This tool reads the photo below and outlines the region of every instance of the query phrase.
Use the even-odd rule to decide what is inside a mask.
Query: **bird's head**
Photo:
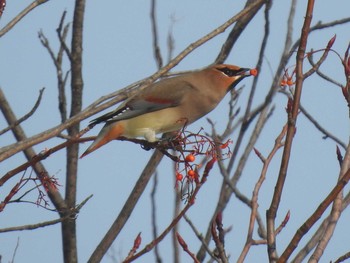
[[[225,91],[227,92],[233,89],[240,81],[246,77],[251,76],[256,76],[258,73],[256,69],[242,68],[234,65],[224,64],[219,64],[211,67],[211,68],[215,73],[216,74],[218,79],[222,82],[227,90]]]

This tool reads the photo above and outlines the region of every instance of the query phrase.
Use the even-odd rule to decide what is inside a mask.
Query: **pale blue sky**
[[[84,107],[104,95],[110,93],[155,72],[156,68],[152,50],[149,1],[101,1],[87,1],[85,14],[83,71],[84,77]],[[51,46],[57,49],[58,43],[55,31],[63,11],[67,10],[66,21],[72,21],[73,1],[63,0],[52,0],[33,11],[0,40],[0,85],[18,116],[25,114],[34,104],[40,88],[46,87],[42,102],[36,114],[23,125],[28,137],[58,124],[60,120],[57,110],[57,94],[55,70],[46,50],[41,45],[36,33],[41,29],[50,41]],[[95,195],[77,216],[79,262],[85,262],[114,220],[151,154],[130,143],[124,142],[113,142],[81,160],[79,164],[78,193],[78,203],[90,195]],[[321,134],[301,115],[298,121],[298,128],[293,147],[289,173],[276,222],[281,222],[286,212],[291,209],[291,220],[278,238],[278,253],[282,251],[297,229],[313,211],[336,182],[339,169],[335,154],[335,143],[329,140],[323,140]],[[157,1],[157,14],[159,25],[159,38],[163,59],[167,58],[166,38],[171,24],[175,41],[175,55],[237,13],[244,5],[243,1],[182,1]],[[20,241],[15,262],[62,262],[60,226],[56,225],[38,230],[0,234],[0,252],[3,262],[10,261],[18,236]],[[302,103],[318,120],[346,143],[349,135],[348,114],[346,104],[339,89],[314,77],[305,81]],[[290,1],[274,1],[271,13],[271,34],[255,101],[256,105],[262,102],[268,90],[283,47]],[[150,183],[125,228],[113,245],[117,258],[125,258],[137,234],[142,231],[143,245],[151,241]],[[257,60],[264,24],[262,11],[244,32],[226,62],[246,67],[254,67]],[[236,200],[232,200],[224,215],[224,226],[233,225],[233,231],[226,236],[226,247],[235,262],[244,245],[250,210]],[[205,231],[217,200],[221,182],[220,173],[215,168],[198,196],[196,204],[188,214],[201,232]],[[157,208],[160,214],[158,230],[164,229],[172,218],[174,189],[172,163],[165,158],[159,169],[159,185],[157,195]],[[47,212],[32,205],[9,205],[0,216],[0,228],[35,223],[56,218],[56,213]],[[211,64],[216,57],[221,45],[230,29],[191,53],[174,70],[195,69]],[[275,112],[255,146],[266,156],[269,152],[286,119],[285,109],[286,101],[285,96],[277,95]],[[343,55],[349,41],[349,24],[313,33],[310,38],[308,47],[316,49],[325,47],[329,39],[336,33],[338,37],[333,48]],[[340,221],[330,245],[325,252],[324,262],[333,260],[349,250],[349,222],[350,212],[346,211]],[[320,20],[326,22],[349,16],[350,4],[349,0],[336,0],[328,4],[316,2],[313,24]],[[267,179],[261,190],[259,211],[263,217],[269,206],[278,171],[281,151],[271,164]],[[261,169],[261,162],[252,154],[239,185],[242,192],[250,196]],[[65,173],[64,150],[43,161],[51,173],[56,174],[63,186]],[[31,1],[7,1],[6,9],[0,21],[1,28]],[[340,82],[344,82],[343,70],[336,56],[330,52],[329,59],[323,68]],[[227,97],[215,111],[208,116],[217,122],[219,130],[224,127],[228,110]],[[197,251],[199,244],[186,223],[181,221],[180,232],[193,252]],[[265,246],[253,247],[245,262],[267,261]],[[299,1],[294,27],[293,41],[298,36],[303,22],[305,1]],[[22,163],[25,157],[18,155],[0,165],[0,175]],[[169,261],[170,235],[160,245],[161,255],[165,262]],[[54,146],[62,140],[53,139],[36,146],[37,151]],[[243,81],[246,86],[239,103],[243,108],[246,102],[247,89],[253,79],[247,79]],[[209,129],[207,121],[203,118],[195,124],[190,126],[190,130],[196,131],[201,127]],[[0,137],[0,147],[15,141],[10,133]],[[1,189],[0,199],[3,199],[16,179]],[[153,251],[137,262],[153,262]],[[189,257],[182,252],[183,262],[190,262]],[[89,135],[95,135],[101,127],[96,127]],[[1,116],[0,128],[7,125]],[[82,153],[89,144],[81,144]],[[105,257],[103,262],[112,262],[110,258]],[[82,123],[82,127],[88,124],[87,120]],[[171,17],[176,17],[173,26]]]

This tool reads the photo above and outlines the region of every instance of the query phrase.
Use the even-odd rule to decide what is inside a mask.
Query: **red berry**
[[[176,175],[176,179],[177,181],[181,181],[183,179],[183,175],[181,173],[177,173]]]
[[[257,76],[258,74],[258,70],[256,69],[250,69],[250,74],[253,76]]]
[[[290,86],[294,85],[294,83],[290,77],[287,81],[287,85]]]
[[[284,80],[281,80],[280,86],[285,87],[283,86],[287,86],[287,81],[283,79]]]
[[[197,173],[193,170],[189,170],[187,173],[189,177],[193,179],[194,177],[195,179],[196,174]]]
[[[185,157],[185,161],[188,162],[194,162],[195,160],[195,156],[193,154],[189,154]]]

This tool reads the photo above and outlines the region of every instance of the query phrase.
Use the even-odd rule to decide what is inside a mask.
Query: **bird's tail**
[[[80,157],[81,158],[82,158],[92,152],[104,145],[110,141],[115,139],[121,136],[124,132],[124,126],[122,122],[120,122],[116,123],[106,124],[103,128],[98,135],[95,140],[88,148]]]

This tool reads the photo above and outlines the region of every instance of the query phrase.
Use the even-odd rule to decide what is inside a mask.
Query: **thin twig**
[[[194,262],[195,263],[200,263],[196,257],[194,253],[192,253],[188,247],[187,243],[185,242],[178,232],[176,232],[176,237],[178,241],[178,242],[186,253],[191,257]]]
[[[96,262],[100,262],[103,257],[110,247],[115,239],[123,228],[128,219],[132,213],[140,197],[147,185],[151,177],[154,173],[156,168],[159,164],[163,157],[163,155],[160,151],[156,150],[151,157],[148,163],[145,167],[129,196],[119,214],[108,231],[93,252],[88,261],[90,263]]]
[[[158,69],[161,69],[163,65],[162,58],[159,45],[158,42],[158,35],[156,17],[156,0],[152,0],[151,3],[151,9],[150,14],[152,29],[153,45],[153,49],[154,55],[157,65]]]
[[[151,202],[152,228],[153,237],[154,239],[156,238],[158,234],[157,227],[157,221],[156,214],[157,216],[156,198],[155,199],[156,195],[158,182],[158,174],[159,173],[155,172],[154,177],[154,182],[150,196],[151,198]],[[156,262],[160,263],[162,262],[158,248],[158,246],[156,246],[154,251],[156,260]]]
[[[233,151],[232,156],[230,159],[227,169],[230,174],[233,166],[238,155],[237,153],[240,149],[241,144],[245,135],[246,131],[252,122],[255,116],[251,116],[251,113],[250,113],[258,81],[259,75],[253,79],[253,84],[249,96],[245,112],[243,117],[242,122],[236,142]],[[263,60],[269,35],[269,30],[270,25],[269,20],[269,13],[271,5],[271,1],[266,1],[265,14],[265,30],[259,54],[259,58],[257,64],[257,69],[260,71]],[[236,174],[234,177],[235,184],[240,179],[240,175]]]
[[[178,241],[177,243],[176,233],[178,232],[180,224],[178,224],[173,228],[172,233],[172,237],[173,257],[174,258],[173,261],[175,263],[180,263],[180,249]],[[174,200],[173,217],[180,213],[181,209],[181,203],[182,205],[181,196],[181,189],[180,189],[176,187],[174,193]],[[177,182],[177,179],[175,175],[174,178],[174,186]],[[176,163],[174,163],[174,171],[176,171]]]
[[[251,245],[253,245],[253,232],[255,224],[257,214],[258,206],[258,198],[260,189],[266,177],[267,171],[270,164],[273,158],[279,149],[284,146],[283,139],[286,133],[287,127],[286,124],[282,130],[278,137],[276,138],[274,146],[270,153],[266,159],[260,158],[263,163],[263,167],[259,178],[254,188],[251,203],[251,212],[248,230],[247,237],[245,245],[237,262],[243,262],[250,249]]]
[[[62,222],[62,220],[65,218],[60,218],[52,220],[51,220],[35,224],[31,224],[13,227],[5,228],[0,229],[0,233],[3,233],[17,231],[32,230],[48,226],[56,224]],[[90,195],[70,213],[67,217],[76,216],[76,215],[87,202],[91,197],[92,199],[92,195]]]
[[[268,107],[262,110],[255,126],[253,130],[250,138],[242,154],[235,173],[230,180],[228,168],[226,168],[218,161],[221,173],[224,179],[221,187],[219,199],[216,208],[212,217],[212,221],[216,215],[218,211],[223,211],[227,205],[233,193],[234,193],[236,197],[249,206],[251,205],[250,200],[241,193],[240,193],[234,180],[237,176],[235,175],[242,173],[242,172],[250,154],[268,118]],[[202,245],[197,254],[197,258],[203,262],[205,255],[205,249]],[[205,241],[209,242],[211,235],[211,230],[209,226],[205,235]],[[264,228],[262,220],[258,221],[259,227],[264,233]]]
[[[128,260],[123,262],[126,262],[124,263],[130,262],[149,252],[156,245],[162,240],[165,238],[165,237],[179,221],[195,202],[196,197],[199,191],[203,185],[206,181],[213,166],[216,160],[215,159],[211,159],[207,164],[203,173],[202,177],[200,181],[196,183],[196,186],[191,196],[186,205],[180,213],[173,219],[169,225],[158,237],[148,244],[140,252],[136,254]]]
[[[222,63],[226,60],[232,49],[234,45],[239,38],[242,33],[250,22],[255,16],[263,5],[269,1],[263,1],[247,0],[244,8],[246,8],[250,6],[253,2],[259,3],[257,6],[248,13],[238,20],[231,31],[223,45],[216,59],[215,58],[215,63]]]
[[[206,249],[207,253],[211,256],[212,259],[216,259],[216,257],[212,251],[210,249],[208,245],[205,241],[202,234],[200,233],[193,223],[185,213],[184,218],[187,223],[188,223],[192,230],[195,234],[202,244]]]
[[[321,238],[326,228],[330,221],[330,216],[327,216],[319,226],[317,230],[314,234],[307,242],[304,246],[298,253],[295,257],[291,262],[291,263],[295,263],[302,262],[306,257],[315,247]],[[350,202],[350,193],[348,193],[344,199],[342,201],[342,211],[343,211],[349,206]]]
[[[346,149],[346,144],[330,132],[328,131],[320,125],[314,117],[301,105],[300,104],[300,109],[301,111],[308,120],[323,134],[324,134],[324,139],[328,139],[328,138],[334,141],[344,149]]]
[[[45,89],[46,88],[43,88],[39,90],[39,95],[32,109],[26,114],[22,117],[18,119],[13,123],[6,128],[0,131],[0,135],[1,135],[12,129],[21,123],[26,120],[33,115],[39,106],[41,102],[42,96]],[[4,105],[3,100],[5,99],[4,94],[1,88],[0,89],[0,109],[1,111],[5,110],[3,106]]]
[[[58,57],[62,57],[63,53],[63,49],[64,50],[70,62],[71,60],[72,62],[72,56],[70,51],[65,41],[69,29],[70,23],[68,23],[64,26],[63,27],[65,18],[67,11],[64,11],[61,17],[61,19],[58,27],[56,30],[58,37],[60,41],[60,49]],[[63,31],[63,35],[62,33]]]
[[[343,85],[339,82],[331,78],[322,72],[321,72],[319,68],[316,69],[316,74],[317,74],[322,78],[327,81],[341,88],[342,88]],[[314,69],[315,67],[315,63],[314,63],[312,54],[309,56],[307,56],[309,62]]]
[[[279,173],[274,192],[270,207],[268,210],[266,215],[267,219],[267,229],[268,233],[267,237],[268,241],[268,253],[270,262],[274,262],[277,257],[275,231],[275,220],[280,202],[284,185],[286,178],[293,140],[296,129],[296,123],[298,115],[301,95],[303,84],[303,63],[308,36],[313,12],[314,0],[309,0],[306,13],[303,27],[301,33],[301,40],[297,54],[296,75],[296,84],[292,107],[288,115],[288,125],[284,149]]]
[[[303,236],[304,236],[323,214],[330,204],[334,201],[337,196],[343,189],[350,180],[350,168],[341,178],[333,189],[321,203],[315,211],[303,224],[297,231],[290,242],[285,250],[277,262],[279,263],[288,262],[289,257],[298,245]]]
[[[65,89],[70,70],[69,72],[68,70],[64,76],[63,75],[62,65],[64,50],[68,57],[70,62],[72,61],[70,52],[65,42],[66,38],[68,34],[69,27],[69,23],[63,27],[66,11],[64,11],[61,18],[59,26],[56,31],[61,44],[59,50],[57,54],[55,65],[56,65],[56,71],[58,82],[58,96],[59,110],[61,117],[61,122],[64,123],[67,119],[68,115],[67,104],[67,100],[65,92]]]
[[[334,263],[340,263],[345,261],[345,260],[350,258],[350,252],[348,252],[346,253],[337,259]]]
[[[6,25],[0,30],[0,37],[1,37],[9,31],[23,18],[34,9],[40,5],[49,1],[50,0],[38,0],[34,1],[30,4],[14,18]]]
[[[56,209],[62,217],[62,214],[67,208],[65,203],[62,197],[55,187],[49,183],[45,189],[51,201],[54,205]],[[3,114],[6,120],[9,125],[16,123],[17,119],[11,107],[7,101],[3,94],[2,95],[1,106]],[[33,170],[34,170],[38,178],[43,182],[50,182],[50,178],[47,171],[41,162],[36,162],[33,166]],[[12,132],[14,135],[17,141],[21,142],[27,139],[26,135],[24,131],[21,126],[22,125],[18,125],[12,128]],[[32,147],[23,148],[23,152],[29,163],[37,154]],[[1,177],[0,181],[3,179]]]
[[[222,221],[222,212],[220,212],[216,215],[215,220],[212,221],[211,226],[211,230],[213,239],[216,246],[217,254],[218,252],[218,257],[221,261],[223,263],[228,263],[228,259],[224,246],[224,233]],[[215,229],[216,227],[216,231]],[[218,230],[218,234],[217,232]]]
[[[16,262],[15,261],[15,257],[17,253],[17,251],[19,247],[19,242],[20,238],[18,236],[16,246],[14,250],[11,262],[12,263]]]
[[[343,190],[341,190],[333,201],[332,208],[329,216],[328,217],[328,223],[324,229],[322,236],[317,245],[316,248],[310,258],[309,262],[314,263],[319,262],[321,257],[322,256],[327,245],[332,237],[343,210]],[[344,173],[350,168],[350,145],[346,151],[345,155],[340,162],[341,163],[341,167],[338,180],[340,181],[344,177]]]

